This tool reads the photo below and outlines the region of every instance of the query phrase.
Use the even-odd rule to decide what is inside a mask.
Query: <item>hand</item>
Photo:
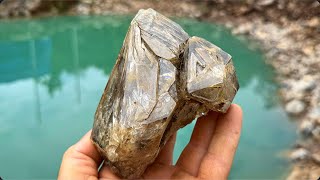
[[[151,164],[143,175],[141,179],[227,179],[229,174],[236,149],[239,141],[242,121],[242,109],[233,103],[226,114],[222,114],[210,112],[205,116],[198,119],[194,128],[190,142],[183,151],[178,160],[176,165],[172,165],[172,158],[176,135],[173,135],[161,151],[154,163]],[[90,130],[79,142],[69,148],[64,154],[58,178],[60,180],[68,179],[72,180],[75,179],[79,180],[84,179],[121,179],[113,174],[106,164],[98,172],[98,168],[102,162],[102,158],[90,140]]]

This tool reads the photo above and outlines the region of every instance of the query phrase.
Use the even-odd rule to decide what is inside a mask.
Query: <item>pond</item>
[[[91,16],[89,17],[61,17],[27,20],[0,21],[0,148],[0,176],[5,179],[56,179],[63,152],[92,127],[94,113],[124,38],[132,16]],[[292,146],[296,138],[295,127],[282,109],[276,92],[277,86],[273,80],[274,75],[271,69],[265,64],[262,53],[254,48],[247,48],[253,44],[234,36],[226,29],[217,25],[185,19],[176,19],[190,35],[196,35],[204,38],[214,43],[232,55],[234,60],[241,87],[236,97],[235,102],[241,105],[244,112],[244,119],[242,135],[230,177],[232,179],[265,179],[284,178],[289,168],[289,163],[282,155],[284,151]],[[194,123],[179,131],[174,155],[175,161],[189,140]]]

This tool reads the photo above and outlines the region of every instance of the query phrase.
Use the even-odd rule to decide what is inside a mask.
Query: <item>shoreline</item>
[[[221,2],[205,1],[198,3],[191,1],[167,1],[168,3],[160,3],[160,1],[134,0],[128,2],[112,0],[99,0],[95,1],[87,0],[80,0],[80,2],[69,1],[66,6],[69,7],[63,12],[52,9],[44,14],[41,9],[37,11],[37,4],[42,0],[31,0],[29,6],[25,6],[31,8],[30,12],[18,12],[15,17],[25,16],[30,17],[34,15],[39,16],[43,16],[63,14],[72,15],[94,15],[117,14],[135,14],[139,9],[151,7],[164,14],[169,16],[186,17],[194,18],[208,22],[212,22],[226,26],[234,35],[242,35],[257,42],[262,51],[266,57],[266,63],[271,65],[276,73],[276,80],[279,84],[279,94],[284,109],[291,118],[298,124],[299,137],[289,156],[292,161],[293,166],[287,177],[288,180],[301,179],[317,179],[320,174],[320,38],[316,36],[320,33],[320,7],[319,3],[310,1],[309,5],[302,8],[298,0],[290,2],[286,8],[282,7],[287,0],[282,3],[271,0],[261,0],[249,3],[228,3],[229,0],[221,0]],[[300,12],[292,11],[298,7],[303,10]],[[0,14],[0,18],[5,16]],[[308,8],[307,12],[303,12]]]

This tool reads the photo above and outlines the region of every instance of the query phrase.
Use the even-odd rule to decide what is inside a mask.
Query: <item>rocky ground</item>
[[[244,0],[240,1],[232,0],[183,1],[173,0],[164,0],[160,1],[142,0],[121,1],[117,0],[73,0],[65,1],[43,0],[9,0],[5,0],[0,7],[0,18],[7,18],[38,15],[48,15],[65,13],[68,14],[119,14],[136,13],[138,9],[151,7],[164,14],[168,15],[188,17],[196,18],[202,20],[220,23],[231,29],[234,34],[246,36],[259,42],[267,57],[267,63],[272,65],[277,73],[277,80],[280,84],[279,92],[282,98],[284,108],[289,115],[296,119],[299,126],[299,132],[301,135],[291,153],[290,157],[293,163],[293,168],[287,179],[317,179],[320,175],[320,3],[314,0],[254,0]]]

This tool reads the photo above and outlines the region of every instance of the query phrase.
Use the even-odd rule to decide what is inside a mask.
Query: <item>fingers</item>
[[[81,179],[84,177],[93,178],[98,176],[98,168],[101,163],[102,159],[92,143],[91,142],[90,137],[91,131],[89,131],[81,140],[74,145],[69,148],[64,154],[60,168],[58,179]]]
[[[102,158],[94,145],[91,141],[90,137],[91,135],[91,131],[93,130],[91,130],[85,134],[81,139],[81,140],[74,145],[74,149],[80,153],[81,153],[91,158],[96,162],[98,166],[101,164],[102,160]]]
[[[208,151],[204,157],[199,170],[199,177],[205,179],[214,177],[217,179],[227,179],[229,173],[231,168],[235,152],[239,141],[242,123],[242,110],[238,105],[232,104],[226,114],[221,114],[218,118],[215,130],[213,134],[212,139],[208,148]]]
[[[165,165],[172,165],[173,157],[174,148],[176,140],[176,133],[174,133],[167,142],[160,152],[154,163],[157,163]]]
[[[199,118],[195,126],[189,143],[183,151],[176,165],[184,170],[194,176],[197,176],[200,165],[203,158],[207,152],[208,147],[210,143],[212,135],[214,131],[216,123],[216,120],[218,116],[218,113],[214,112],[209,112],[208,115]]]

